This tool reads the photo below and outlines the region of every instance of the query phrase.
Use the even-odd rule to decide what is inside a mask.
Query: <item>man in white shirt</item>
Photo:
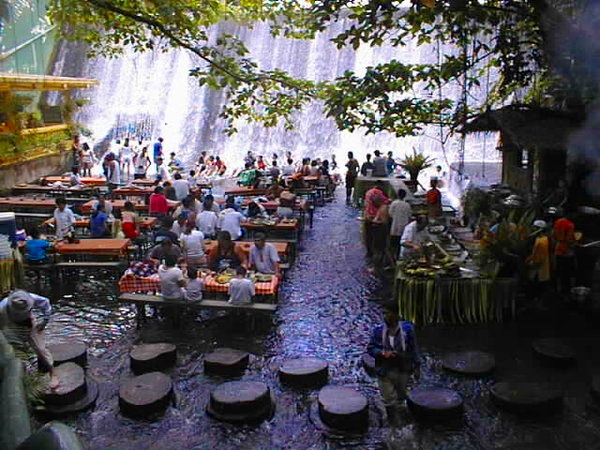
[[[170,255],[165,255],[164,262],[159,268],[158,272],[160,281],[161,291],[163,298],[171,300],[182,300],[184,297],[184,292],[182,288],[186,285],[182,270],[176,266],[176,259]]]
[[[287,158],[287,164],[286,164],[282,166],[281,175],[283,177],[290,177],[294,175],[296,171],[296,169],[291,158]]]
[[[164,182],[164,181],[168,181],[170,179],[169,174],[163,163],[165,161],[161,158],[160,158],[156,160],[157,162],[157,166],[156,179],[157,179]]]
[[[190,194],[188,181],[182,178],[181,174],[177,173],[174,176],[173,187],[175,190],[177,201],[181,201]]]
[[[70,209],[66,207],[66,201],[63,197],[58,197],[55,202],[57,207],[54,212],[54,217],[56,229],[56,238],[60,240],[64,239],[68,233],[73,231],[73,225],[75,221],[75,217],[73,213]]]
[[[212,211],[208,210],[204,210],[196,215],[196,225],[199,230],[203,233],[206,238],[214,238],[216,235],[216,231],[218,220],[218,216]]]
[[[258,233],[255,238],[255,245],[250,249],[249,256],[249,263],[251,268],[255,268],[257,272],[268,274],[273,274],[279,277],[280,275],[279,262],[280,261],[278,253],[275,247],[271,244],[266,242],[265,234],[261,233]]]
[[[191,170],[187,179],[188,186],[190,191],[195,190],[197,187],[197,181],[196,174],[195,170]]]
[[[412,217],[412,213],[411,206],[404,200],[407,194],[404,189],[399,189],[398,194],[398,198],[393,201],[392,202],[389,207],[389,213],[391,220],[390,239],[391,254],[397,259],[399,252],[400,241],[405,227],[410,221]]]
[[[108,184],[114,187],[118,186],[121,182],[120,171],[119,163],[116,158],[111,158],[111,159],[108,165]]]
[[[405,227],[400,241],[401,249],[400,257],[403,258],[415,253],[419,251],[423,242],[427,240],[429,236],[425,229],[428,223],[427,217],[421,215],[411,222]]]
[[[104,194],[99,194],[98,199],[94,201],[93,201],[91,210],[93,211],[97,210],[99,205],[103,205],[105,209],[105,213],[110,217],[113,217],[113,206],[111,202],[107,200],[106,199],[106,195]]]
[[[222,211],[219,217],[218,228],[222,231],[227,231],[230,233],[232,240],[238,240],[242,235],[241,224],[244,218],[242,214],[234,209],[232,203],[228,197],[227,208],[223,211]]]

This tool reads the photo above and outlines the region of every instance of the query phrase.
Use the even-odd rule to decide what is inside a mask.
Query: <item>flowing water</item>
[[[239,133],[229,137],[221,132],[225,123],[218,115],[226,99],[225,93],[198,86],[197,80],[188,76],[189,70],[204,64],[184,50],[155,51],[142,54],[126,51],[123,57],[110,60],[99,58],[87,60],[83,43],[63,43],[59,46],[53,72],[57,75],[90,77],[99,79],[100,86],[78,94],[92,101],[77,118],[93,132],[96,142],[112,137],[143,136],[148,139],[165,138],[164,147],[167,152],[177,151],[187,163],[194,162],[201,150],[220,155],[230,167],[237,167],[248,150],[270,157],[273,152],[281,155],[286,151],[292,151],[296,159],[304,156],[328,158],[334,153],[339,161],[345,160],[346,152],[352,150],[359,159],[378,148],[402,157],[414,146],[437,158],[437,163],[447,166],[456,159],[461,141],[455,136],[442,145],[439,140],[441,131],[435,126],[425,127],[422,134],[416,137],[398,138],[388,132],[366,136],[362,129],[351,133],[338,131],[333,121],[324,117],[321,104],[313,102],[295,117],[296,131],[286,131],[282,126],[266,129],[257,124],[236,123]],[[238,34],[261,69],[281,68],[294,76],[315,80],[332,80],[349,70],[361,75],[367,68],[393,59],[415,63],[435,63],[441,55],[456,54],[455,47],[434,45],[417,47],[413,41],[398,49],[387,45],[380,47],[361,46],[356,52],[350,48],[339,50],[329,40],[352,24],[347,18],[333,24],[311,41],[273,38],[266,23],[256,23],[251,30],[226,23],[215,26],[209,31],[212,41],[221,33]],[[495,136],[477,136],[467,138],[465,159],[476,161],[499,161]],[[470,89],[469,96],[472,106],[480,103],[489,85],[482,79],[482,87]],[[457,100],[462,96],[458,83],[448,83],[443,94]],[[425,91],[422,86],[414,86],[415,95],[424,97],[439,94]]]
[[[228,315],[203,315],[176,329],[154,318],[136,331],[132,309],[116,304],[116,283],[98,274],[71,280],[61,296],[53,286],[50,293],[56,300],[53,318],[47,330],[51,343],[80,338],[86,342],[90,351],[88,374],[100,384],[100,394],[95,408],[65,421],[75,427],[91,449],[263,449],[315,450],[341,448],[366,449],[593,449],[600,443],[600,417],[589,396],[590,375],[600,366],[598,354],[599,333],[594,323],[576,313],[522,315],[518,322],[500,325],[432,326],[417,330],[423,369],[420,384],[424,386],[444,386],[457,390],[465,400],[464,422],[453,428],[421,426],[405,410],[397,428],[387,427],[376,383],[360,366],[359,359],[365,350],[371,330],[380,320],[380,301],[388,296],[388,289],[367,270],[361,245],[358,212],[340,199],[316,211],[314,228],[304,235],[296,264],[288,273],[280,296],[280,305],[271,325],[254,332],[248,331]],[[294,391],[281,386],[277,377],[277,365],[285,359],[310,355],[330,362],[330,384],[353,386],[369,398],[371,417],[369,432],[363,436],[337,439],[326,438],[311,418],[317,391]],[[275,394],[277,407],[273,418],[256,427],[241,427],[218,422],[208,417],[204,410],[211,390],[224,380],[203,374],[202,355],[216,347],[231,347],[249,351],[253,356],[243,379],[265,381]],[[121,417],[118,406],[119,381],[130,377],[128,353],[134,342],[171,342],[177,344],[179,359],[176,367],[169,373],[174,382],[177,402],[157,421],[137,421]],[[498,410],[491,404],[488,394],[493,380],[550,380],[563,385],[566,391],[564,413],[548,418],[521,419]],[[495,354],[498,366],[494,376],[481,379],[467,379],[448,375],[440,367],[440,356],[446,351],[469,348],[487,350]],[[560,370],[542,367],[531,354],[531,339],[540,336],[562,336],[577,350],[578,365],[574,369]]]

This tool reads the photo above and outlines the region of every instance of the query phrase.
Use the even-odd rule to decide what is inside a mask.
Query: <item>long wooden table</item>
[[[0,197],[0,209],[4,211],[10,210],[8,211],[30,212],[33,210],[53,211],[56,207],[56,199],[52,198],[17,197]]]
[[[78,242],[72,243],[62,241],[54,243],[54,246],[58,254],[63,255],[104,255],[117,257],[121,257],[127,254],[130,243],[130,239],[80,239]]]
[[[267,189],[256,189],[244,187],[237,188],[227,189],[224,193],[227,196],[251,196],[256,197],[265,195]]]
[[[120,197],[148,197],[154,192],[154,188],[150,187],[151,188],[121,187],[120,188],[114,189],[112,193],[113,198]]]
[[[277,251],[279,256],[283,259],[287,259],[289,250],[289,244],[286,242],[281,242],[273,241],[275,242],[268,242],[273,245]],[[240,241],[236,241],[235,246],[243,251],[248,258],[250,250],[254,243],[252,242]],[[217,240],[205,240],[205,249],[208,254],[215,248],[217,244]]]
[[[80,182],[87,186],[94,186],[98,187],[107,185],[107,180],[103,177],[100,178],[96,177],[80,177]],[[49,184],[53,183],[60,182],[64,184],[70,184],[70,178],[65,176],[49,176],[43,178],[43,182]]]
[[[44,186],[32,184],[28,184],[26,185],[18,185],[13,187],[12,190],[13,194],[19,195],[28,194],[41,194],[56,197],[62,196],[69,197],[92,197],[97,191],[97,189],[91,186],[77,187],[79,186],[59,188],[50,186]]]
[[[157,224],[158,220],[156,217],[142,217],[137,223],[141,229],[151,229]],[[82,218],[76,220],[73,224],[74,227],[79,228],[89,228],[90,220],[89,218]],[[47,226],[54,225],[55,221],[54,217],[43,222],[43,225]],[[110,225],[112,225],[113,221],[106,222]]]

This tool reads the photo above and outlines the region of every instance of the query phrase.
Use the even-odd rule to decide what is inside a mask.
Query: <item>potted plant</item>
[[[416,184],[418,179],[419,173],[423,170],[428,168],[432,166],[435,160],[431,157],[425,155],[414,147],[413,148],[413,153],[406,156],[402,159],[400,163],[409,174],[410,181]]]

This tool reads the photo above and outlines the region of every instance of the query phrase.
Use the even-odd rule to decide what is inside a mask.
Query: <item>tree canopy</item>
[[[51,17],[64,31],[64,37],[87,42],[91,55],[118,56],[127,45],[138,51],[153,49],[185,48],[204,62],[190,73],[203,85],[226,91],[230,99],[221,114],[229,123],[228,132],[235,132],[236,119],[255,120],[272,127],[282,120],[288,128],[293,128],[293,114],[310,101],[322,101],[327,115],[335,120],[339,128],[347,130],[363,129],[368,133],[387,131],[402,136],[417,134],[425,124],[439,124],[454,129],[485,108],[507,103],[519,103],[563,109],[583,108],[597,98],[599,71],[592,62],[600,55],[598,39],[594,35],[598,28],[598,10],[585,0],[553,3],[549,0],[415,0],[409,5],[393,0],[317,0],[310,2],[291,0],[245,0],[233,2],[208,0],[51,0]],[[283,70],[262,70],[252,58],[242,41],[233,35],[222,35],[215,41],[210,38],[209,27],[221,21],[233,21],[249,27],[256,21],[270,21],[273,35],[307,40],[340,18],[349,18],[348,25],[332,40],[339,48],[388,45],[400,47],[415,41],[420,45],[448,44],[456,47],[456,52],[441,55],[433,64],[416,64],[393,59],[368,68],[363,74],[348,72],[336,79],[323,82],[293,78]],[[476,104],[466,95],[459,99],[449,97],[444,88],[450,83],[459,83],[465,93],[482,83],[489,71],[493,71],[495,81],[484,101]],[[415,84],[433,95],[415,95]]]

